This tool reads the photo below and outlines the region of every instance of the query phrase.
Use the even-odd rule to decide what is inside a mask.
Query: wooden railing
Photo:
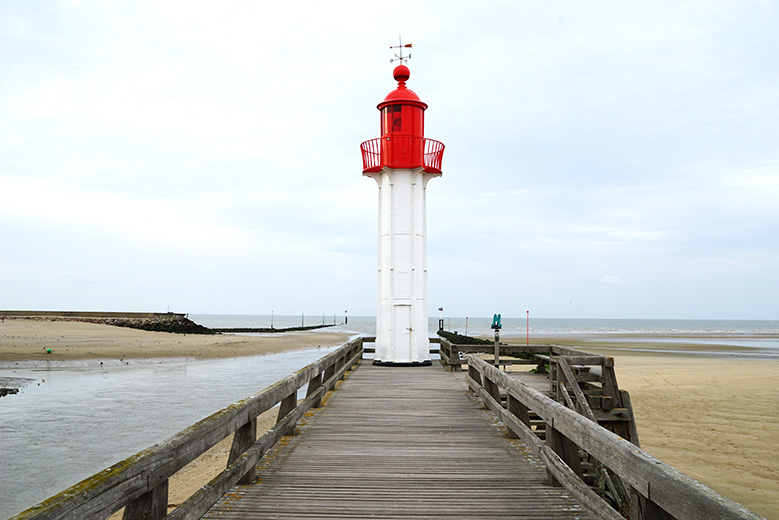
[[[500,345],[499,365],[503,366],[526,365],[533,366],[534,373],[548,376],[550,396],[559,402],[596,421],[601,425],[639,446],[639,439],[633,416],[629,393],[618,388],[613,358],[556,345]],[[461,370],[462,364],[467,364],[466,354],[487,354],[487,360],[494,357],[494,345],[454,344],[442,337],[440,349],[441,364],[453,371]]]
[[[375,354],[375,347],[365,346],[365,344],[372,344],[376,342],[376,337],[362,337],[363,345],[363,352],[367,354]],[[439,353],[439,349],[431,344],[435,344],[441,343],[440,342],[439,338],[429,338],[429,342],[431,343],[429,352],[432,356]]]
[[[125,506],[124,520],[174,520],[199,518],[219,500],[223,494],[237,483],[251,483],[255,478],[255,466],[264,453],[283,436],[293,434],[296,422],[311,408],[320,407],[323,397],[362,357],[362,338],[357,338],[313,363],[257,393],[219,411],[168,439],[94,475],[16,516],[10,520],[45,519],[103,519]],[[226,469],[168,515],[168,478],[227,436],[235,433]],[[276,426],[256,440],[257,416],[280,404]],[[306,398],[298,403],[297,393],[308,384]]]
[[[586,413],[582,415],[503,372],[473,354],[465,355],[468,366],[467,384],[508,428],[511,436],[521,438],[545,465],[551,482],[565,487],[595,518],[645,520],[688,519],[692,520],[757,519],[761,517],[646,453],[634,444],[597,424]],[[619,511],[588,485],[581,460],[582,454],[605,469],[617,494],[625,494],[626,503],[617,504]],[[539,431],[543,431],[545,442],[540,439]]]

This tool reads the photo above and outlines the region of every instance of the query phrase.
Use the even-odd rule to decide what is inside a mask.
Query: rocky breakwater
[[[217,332],[204,326],[198,324],[185,317],[175,315],[170,317],[162,315],[151,318],[104,318],[93,321],[109,325],[133,328],[150,331],[178,333],[181,334],[217,334]]]
[[[70,321],[99,324],[132,328],[149,331],[177,333],[182,334],[217,334],[218,332],[189,320],[184,314],[164,313],[123,313],[53,312],[44,312],[0,311],[0,319],[5,320],[63,321]]]
[[[483,345],[491,345],[495,343],[489,340],[467,336],[454,332],[440,330],[436,332],[439,336],[448,340],[454,344]]]

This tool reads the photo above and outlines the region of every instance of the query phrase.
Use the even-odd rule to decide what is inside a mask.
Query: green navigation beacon
[[[495,336],[494,351],[494,366],[499,369],[499,351],[500,329],[502,328],[501,321],[501,314],[493,314],[493,321],[491,327],[494,331]]]

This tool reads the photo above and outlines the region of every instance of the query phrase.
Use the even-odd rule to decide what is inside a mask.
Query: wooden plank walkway
[[[264,465],[260,464],[257,484],[237,487],[225,495],[204,518],[210,519],[287,518],[333,518],[412,519],[416,518],[527,519],[562,519],[587,517],[582,508],[560,488],[550,487],[544,468],[527,450],[517,449],[474,399],[469,396],[463,383],[436,362],[430,367],[377,367],[364,362],[292,440]]]

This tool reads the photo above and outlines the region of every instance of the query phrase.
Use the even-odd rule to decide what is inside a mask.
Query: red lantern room
[[[381,137],[367,141],[361,144],[364,169],[362,173],[379,173],[383,168],[402,169],[410,169],[423,168],[425,172],[440,174],[444,146],[442,142],[424,138],[424,112],[428,107],[414,92],[406,87],[406,82],[410,76],[409,68],[401,64],[394,69],[393,76],[398,83],[397,88],[388,94],[377,107],[380,111]]]

